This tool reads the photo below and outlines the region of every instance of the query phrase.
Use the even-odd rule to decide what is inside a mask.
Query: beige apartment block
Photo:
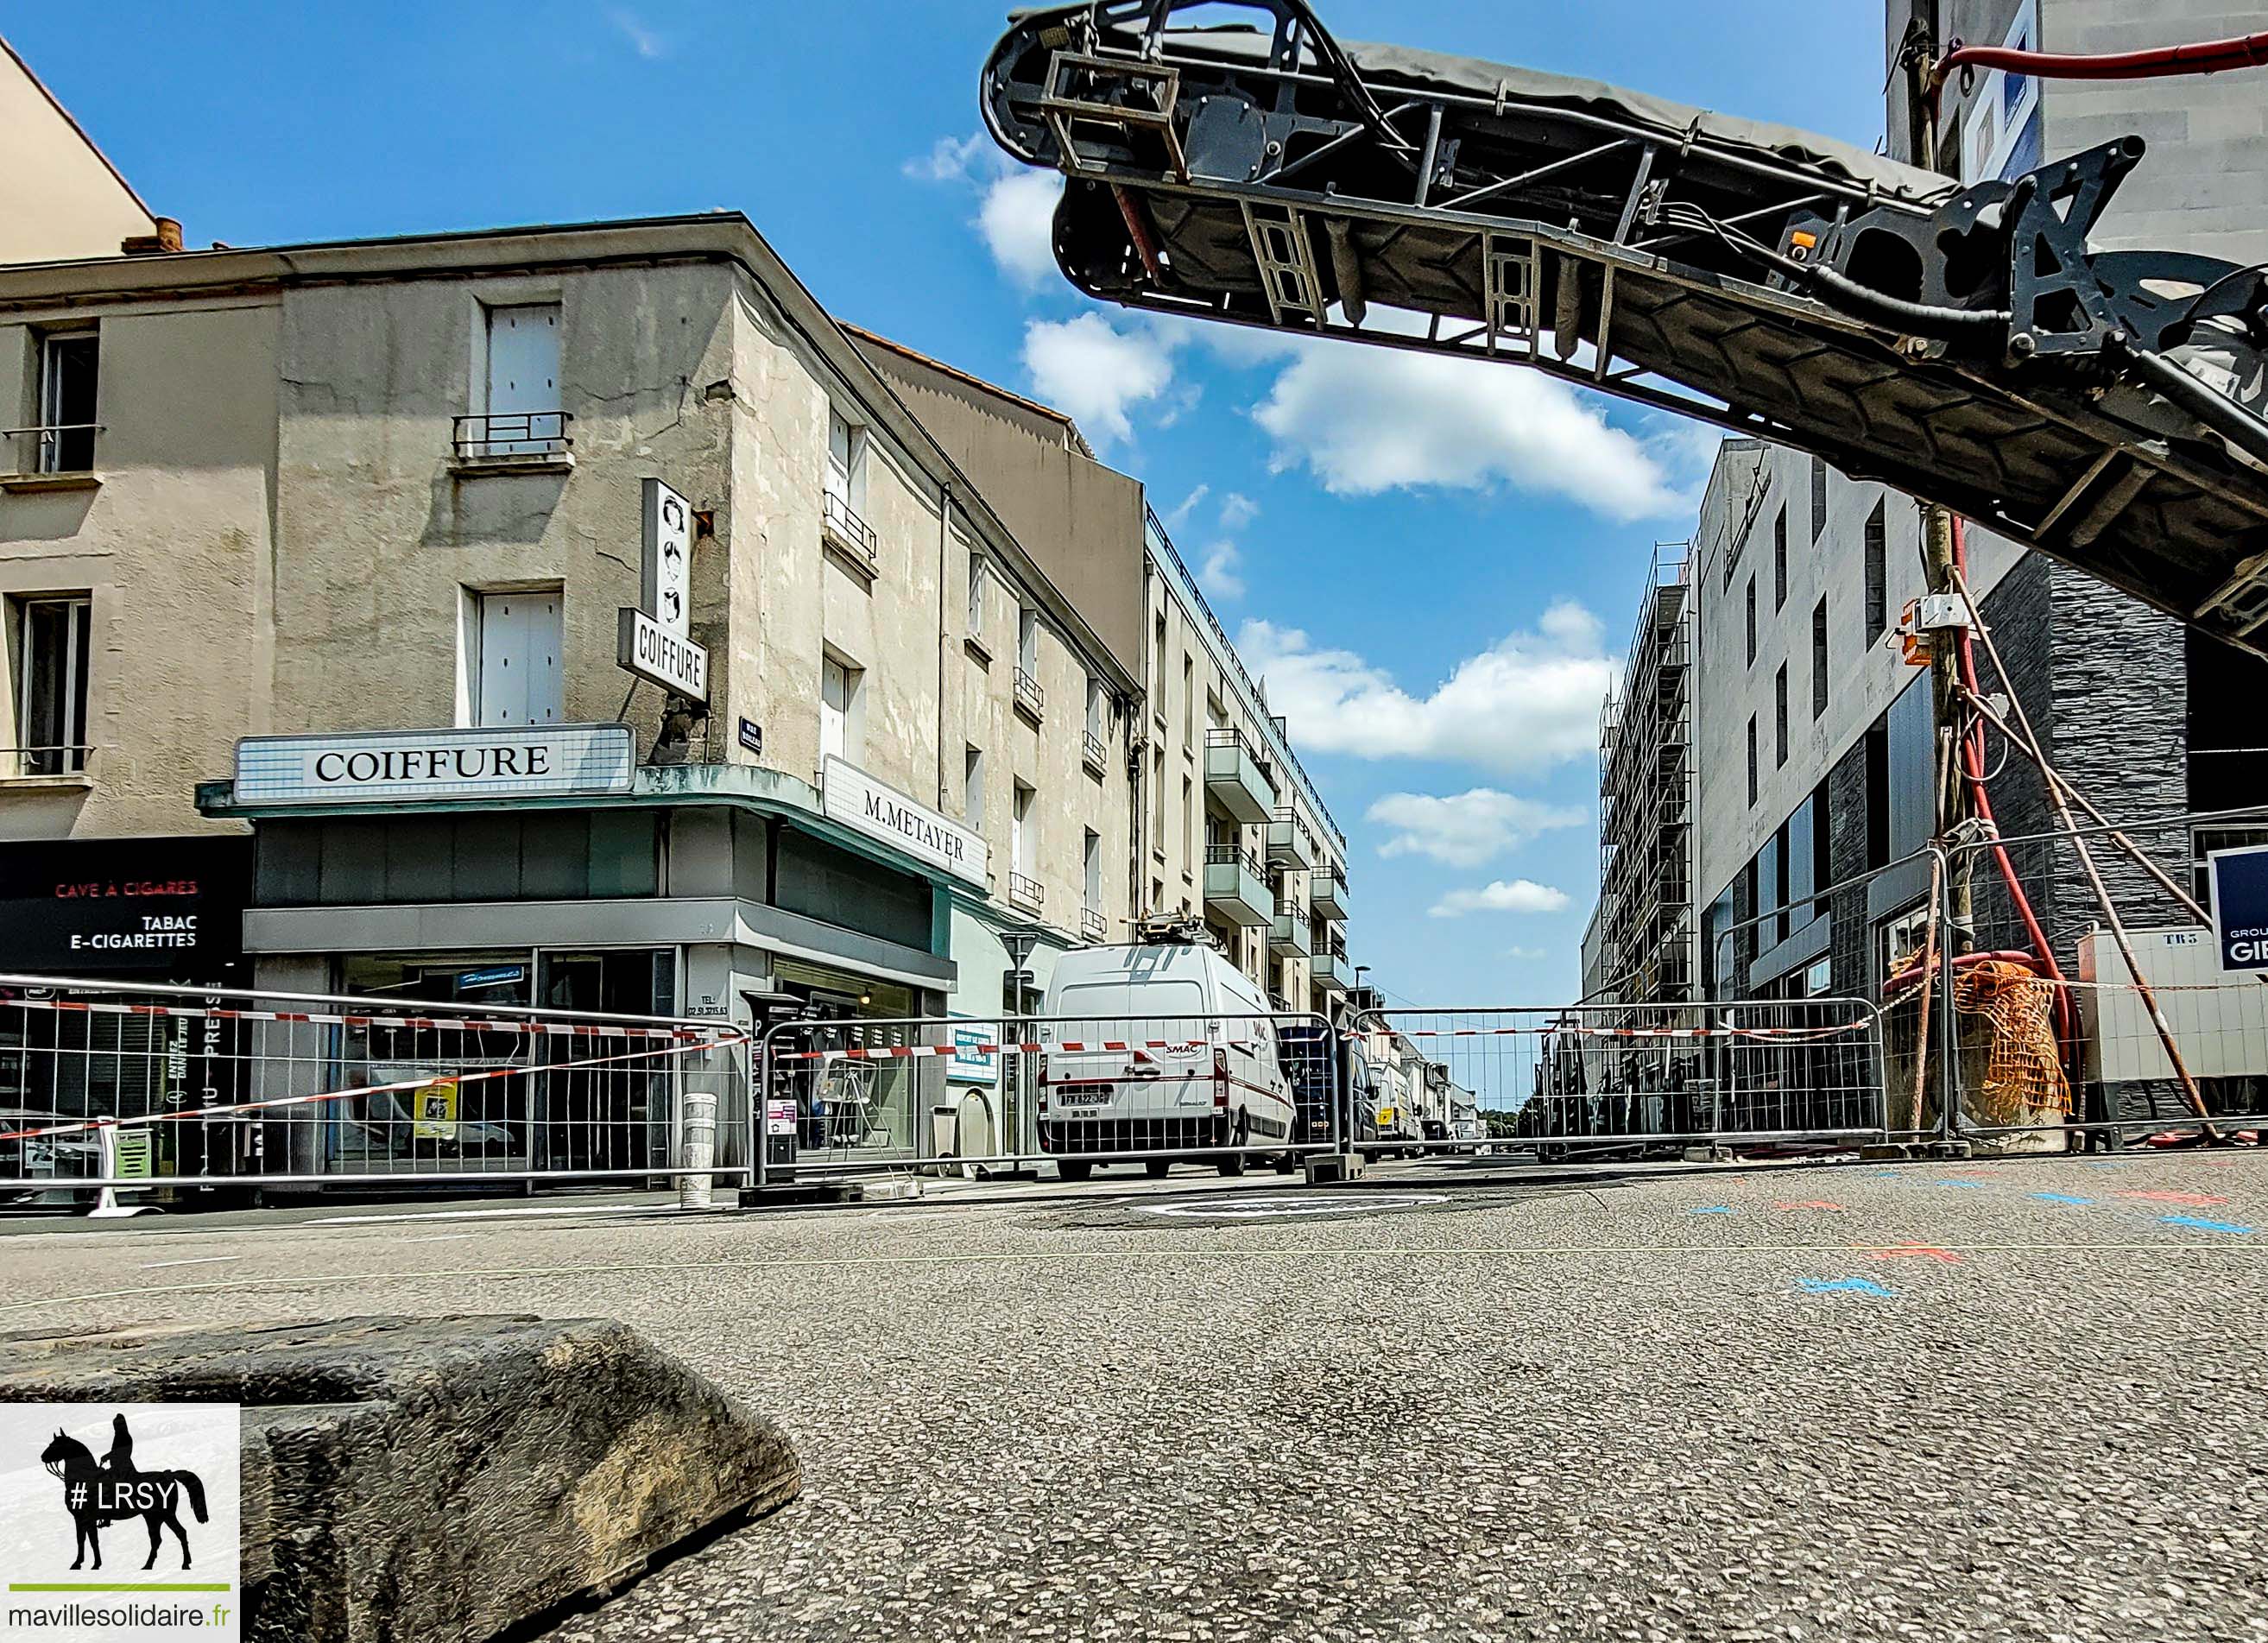
[[[0,39],[0,152],[9,162],[0,173],[0,263],[115,256],[131,241],[157,240],[163,233],[172,249],[179,249],[179,225],[160,222],[58,100],[5,42]]]
[[[1285,1009],[1343,1015],[1354,979],[1345,945],[1348,902],[1346,839],[1294,753],[1286,720],[1272,712],[1154,512],[1145,519],[1145,678],[1150,688],[1141,757],[1145,778],[1137,859],[1144,878],[1137,902],[1149,915],[1199,917],[1234,961]]]
[[[11,649],[0,841],[74,841],[160,855],[198,835],[257,836],[241,921],[245,969],[269,984],[432,989],[519,965],[523,998],[740,1016],[783,994],[872,1017],[939,1013],[956,994],[962,950],[984,929],[1028,930],[1056,948],[1129,925],[1133,785],[1123,749],[1139,678],[1025,541],[1076,541],[1030,497],[1009,519],[740,216],[0,267],[0,389],[26,428],[58,424],[57,380],[94,405],[92,432],[18,440],[0,474],[0,578]],[[289,792],[246,770],[393,743],[355,737],[395,731],[456,757],[620,721],[634,738],[622,771],[556,792],[479,779],[459,790]],[[620,613],[641,603],[645,482],[661,481],[691,506],[689,637],[709,652],[706,717],[672,712],[669,693],[617,665]],[[1000,1007],[997,947],[979,955],[983,1009]],[[597,773],[612,742],[595,735],[574,755]],[[988,755],[972,807],[967,750]],[[1116,620],[1140,597],[1130,567]]]

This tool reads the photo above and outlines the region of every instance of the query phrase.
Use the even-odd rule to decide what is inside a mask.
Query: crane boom
[[[1206,0],[1084,0],[1019,14],[987,63],[981,93],[990,133],[1015,158],[1067,174],[1053,230],[1057,261],[1071,282],[1100,299],[1191,317],[1511,363],[1815,453],[1844,472],[1945,505],[2246,649],[2268,657],[2268,287],[2260,270],[2191,253],[2095,250],[2087,235],[2145,150],[2131,136],[2007,179],[1967,187],[1816,135],[1689,108],[1602,84],[1405,48],[1336,42],[1304,0],[1240,0],[1258,27],[1175,27],[1175,15]]]

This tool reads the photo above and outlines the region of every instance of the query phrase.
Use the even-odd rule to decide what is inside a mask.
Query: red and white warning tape
[[[713,1029],[658,1028],[535,1020],[252,1010],[220,1007],[107,1003],[60,998],[13,998],[4,1007],[58,1013],[337,1025],[362,1028],[453,1031],[702,1043],[741,1039],[739,1030],[722,1026]]]
[[[237,1114],[324,1103],[376,1094],[416,1090],[442,1080],[463,1085],[541,1073],[574,1071],[681,1053],[681,1047],[670,1046],[549,1065],[478,1069],[358,1086],[349,1088],[237,1103],[178,1109],[128,1117],[112,1116],[0,1132],[0,1142],[218,1117]]]

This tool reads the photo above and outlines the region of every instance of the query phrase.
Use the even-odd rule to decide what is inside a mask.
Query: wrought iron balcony
[[[573,418],[569,413],[556,411],[460,415],[453,419],[453,444],[456,459],[465,461],[555,457],[568,453],[572,443],[570,429]]]
[[[0,436],[7,440],[14,456],[8,468],[11,476],[82,475],[92,472],[96,438],[104,430],[104,424],[89,423],[36,425],[4,431]]]
[[[1099,910],[1091,907],[1081,909],[1080,918],[1080,930],[1083,937],[1092,942],[1101,943],[1107,939],[1108,930],[1106,920]]]
[[[1035,720],[1042,717],[1044,710],[1045,692],[1036,678],[1020,664],[1013,673],[1013,697],[1015,706]]]
[[[1100,775],[1106,770],[1106,748],[1101,739],[1092,729],[1083,732],[1083,757],[1086,765]]]
[[[1007,873],[1008,895],[1011,902],[1035,911],[1043,904],[1044,887],[1038,880],[1012,869]]]
[[[822,542],[845,554],[854,564],[871,574],[879,568],[878,534],[844,497],[829,490],[823,494],[821,518]]]

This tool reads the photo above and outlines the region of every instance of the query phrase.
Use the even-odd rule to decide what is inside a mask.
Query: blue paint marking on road
[[[1694,1206],[1689,1212],[1697,1215],[1730,1215],[1735,1212],[1732,1206],[1725,1205]]]
[[[2084,1197],[2054,1192],[2038,1192],[2032,1195],[2036,1199],[2067,1205],[2093,1205],[2096,1201]]]
[[[1983,1190],[1989,1186],[1987,1183],[1972,1179],[1958,1178],[1947,1178],[1937,1181],[1934,1184],[1943,1187],[1961,1189]]]
[[[2163,1223],[2199,1230],[2241,1234],[2251,1234],[2256,1229],[2250,1226],[2219,1221],[2191,1216],[2169,1214],[2159,1218]]]
[[[1878,1298],[1894,1298],[1895,1291],[1864,1277],[1837,1279],[1803,1278],[1798,1281],[1805,1293],[1815,1294],[1838,1293],[1854,1293]]]

